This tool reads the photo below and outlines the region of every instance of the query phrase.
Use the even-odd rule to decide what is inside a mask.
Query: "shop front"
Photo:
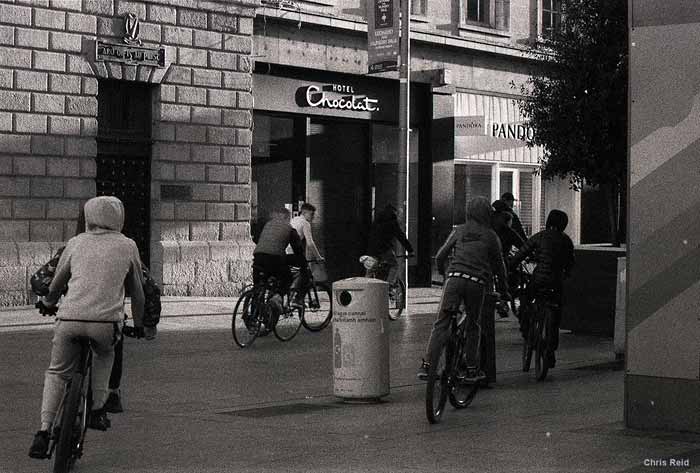
[[[398,85],[395,81],[277,66],[273,69],[264,64],[257,64],[253,79],[254,103],[252,159],[251,227],[254,240],[275,207],[286,206],[296,212],[304,201],[316,206],[316,217],[312,225],[314,238],[326,260],[329,277],[333,280],[359,275],[364,271],[358,260],[366,249],[368,232],[374,213],[389,204],[396,205],[399,155],[397,123]],[[430,202],[420,203],[418,195],[430,195],[430,170],[426,135],[428,131],[427,88],[415,87],[412,91],[412,120],[410,169],[409,238],[416,251],[416,258],[409,262],[411,284],[425,283],[429,278],[429,233],[423,224],[429,221]]]
[[[434,120],[433,147],[433,207],[432,254],[436,252],[453,227],[465,222],[467,204],[472,197],[483,196],[493,202],[506,192],[512,193],[516,199],[514,209],[519,216],[528,237],[544,228],[547,211],[556,208],[566,211],[571,221],[566,231],[576,243],[580,240],[580,196],[570,189],[567,182],[559,179],[548,181],[542,180],[539,169],[543,151],[541,147],[530,145],[535,133],[520,114],[516,97],[470,92],[454,92],[434,96],[433,105]],[[441,280],[433,264],[433,280]]]

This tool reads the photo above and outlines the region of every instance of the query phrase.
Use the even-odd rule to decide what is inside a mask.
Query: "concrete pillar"
[[[629,5],[632,21],[630,36],[630,175],[627,280],[625,411],[626,425],[636,428],[700,432],[700,320],[697,315],[700,296],[700,200],[700,176],[697,171],[700,148],[700,65],[687,59],[700,56],[700,4],[671,0],[662,3],[632,0]]]

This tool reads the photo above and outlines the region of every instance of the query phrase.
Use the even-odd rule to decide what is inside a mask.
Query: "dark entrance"
[[[113,81],[99,81],[98,97],[97,177],[96,181],[97,195],[111,195],[121,199],[125,207],[125,222],[123,233],[137,243],[143,263],[149,265],[150,230],[151,134],[151,86],[131,82]]]

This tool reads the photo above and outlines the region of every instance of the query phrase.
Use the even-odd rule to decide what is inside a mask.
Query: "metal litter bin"
[[[333,338],[334,396],[350,400],[374,400],[389,394],[390,351],[389,347],[388,284],[378,279],[358,277],[341,280],[332,284],[332,291],[334,299],[332,325]]]

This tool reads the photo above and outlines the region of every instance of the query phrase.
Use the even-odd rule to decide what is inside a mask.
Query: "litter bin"
[[[482,309],[482,334],[481,355],[484,365],[484,369],[486,376],[487,383],[496,383],[496,361],[495,338],[495,312],[498,299],[492,291],[486,295]]]
[[[341,280],[333,283],[332,290],[334,299],[332,325],[333,338],[334,396],[350,400],[375,400],[389,394],[389,354],[388,283],[377,279],[359,277]]]

